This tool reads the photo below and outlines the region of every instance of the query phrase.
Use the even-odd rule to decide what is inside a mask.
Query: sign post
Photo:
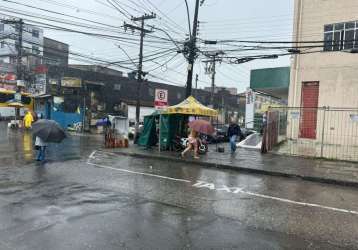
[[[160,110],[164,109],[168,107],[168,90],[162,89],[156,89],[155,92],[155,108],[156,110]],[[161,152],[161,128],[162,116],[160,113],[159,120],[159,152]]]

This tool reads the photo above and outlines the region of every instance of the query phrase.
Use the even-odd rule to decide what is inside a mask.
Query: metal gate
[[[341,160],[358,161],[358,108],[339,108],[323,107],[315,108],[293,107],[287,107],[285,108],[270,108],[267,114],[267,123],[264,135],[263,148],[269,151],[275,151],[283,154],[307,156]],[[303,127],[309,131],[315,131],[315,136],[310,132],[304,131]],[[306,114],[316,114],[310,116]]]

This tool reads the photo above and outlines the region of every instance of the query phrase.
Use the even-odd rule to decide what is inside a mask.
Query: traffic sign
[[[155,108],[158,109],[163,109],[167,107],[168,105],[168,90],[162,89],[156,89],[155,92]]]

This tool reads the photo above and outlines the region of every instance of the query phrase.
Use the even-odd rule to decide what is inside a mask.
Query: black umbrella
[[[48,142],[60,143],[65,137],[66,139],[66,134],[62,127],[56,122],[52,120],[41,119],[36,122],[32,125],[32,130],[34,135],[40,137],[43,141]]]

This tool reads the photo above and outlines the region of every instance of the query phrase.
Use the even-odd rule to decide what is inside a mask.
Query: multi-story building
[[[321,107],[325,106],[338,107],[358,107],[358,100],[357,96],[358,90],[358,55],[349,53],[352,48],[358,48],[358,18],[357,13],[358,9],[357,0],[351,0],[339,1],[333,0],[296,0],[295,4],[293,37],[295,42],[308,41],[317,41],[316,43],[300,44],[300,45],[317,47],[308,51],[318,53],[303,53],[294,55],[291,70],[291,80],[289,98],[289,106],[299,106],[312,105]],[[306,100],[309,95],[311,100]],[[324,44],[318,42],[324,40]]]
[[[68,66],[69,54],[69,45],[65,43],[46,37],[44,37],[43,60],[43,64],[48,65],[54,65],[67,67]]]
[[[41,64],[42,60],[43,52],[43,30],[39,28],[32,25],[23,24],[22,39],[22,64],[25,70],[30,71],[34,69],[37,65]],[[19,25],[18,23],[0,23],[0,35],[1,39],[0,46],[0,63],[16,65],[17,63],[18,49]]]
[[[214,89],[214,93],[216,94],[221,91],[224,90],[229,91],[231,95],[237,95],[238,93],[238,92],[237,88],[233,87],[225,87],[215,86]],[[204,90],[210,92],[212,91],[212,88],[210,87],[204,87]]]
[[[312,155],[323,157],[354,160],[358,160],[357,146],[358,140],[358,55],[353,53],[358,47],[358,5],[356,0],[346,0],[342,1],[332,0],[295,0],[294,15],[293,40],[300,52],[292,57],[288,104],[290,108],[287,114],[288,125],[287,130],[287,138],[298,146],[289,150],[298,154],[304,154],[308,152]]]

